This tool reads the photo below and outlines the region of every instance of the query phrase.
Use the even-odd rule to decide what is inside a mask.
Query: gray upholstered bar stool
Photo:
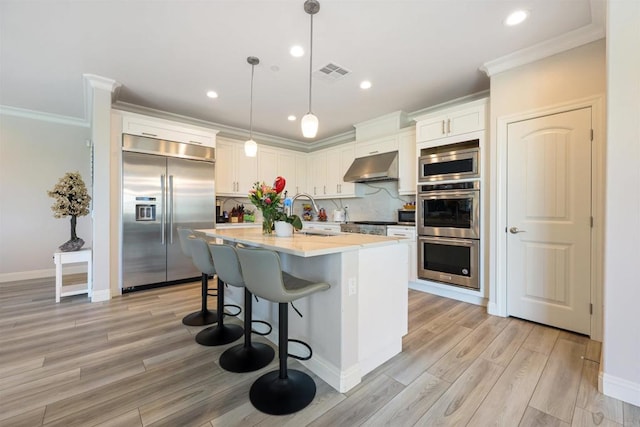
[[[224,285],[218,275],[217,282],[218,286],[217,291],[217,324],[204,329],[197,334],[195,338],[199,344],[207,346],[216,346],[230,343],[238,339],[243,333],[243,328],[238,325],[224,325]],[[204,273],[211,275],[216,274],[215,266],[207,243],[203,238],[193,237],[188,240],[190,247],[192,259],[195,265]]]
[[[208,281],[209,275],[203,272],[201,282],[201,310],[187,315],[182,319],[182,323],[189,326],[200,326],[213,324],[217,322],[217,315],[216,311],[208,310],[207,303],[208,296],[215,296],[215,294],[209,294]],[[183,254],[192,260],[190,245],[188,241],[190,237],[195,237],[193,230],[186,228],[178,228],[179,238]]]
[[[316,283],[296,277],[282,271],[279,255],[273,251],[265,249],[237,248],[243,276],[246,287],[254,294],[267,300],[279,303],[279,370],[270,372],[257,379],[253,384],[250,390],[250,400],[257,409],[268,414],[277,415],[283,415],[296,412],[307,406],[315,398],[316,388],[315,383],[311,377],[305,373],[294,369],[287,370],[288,344],[288,303],[311,294],[329,289],[330,285],[324,282]]]
[[[251,339],[252,327],[252,295],[245,285],[235,247],[225,244],[208,244],[215,264],[218,277],[227,285],[244,288],[244,343],[232,347],[223,352],[219,360],[220,365],[223,369],[233,372],[252,372],[267,366],[274,358],[275,352],[270,346],[262,343],[252,343]]]

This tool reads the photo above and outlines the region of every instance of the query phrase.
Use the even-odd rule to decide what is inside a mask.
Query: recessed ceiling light
[[[206,93],[207,97],[212,98],[218,98],[218,93],[214,91],[209,91]]]
[[[290,121],[294,121],[296,120],[296,116],[294,115],[290,115],[286,118]]]
[[[304,50],[302,46],[296,45],[290,48],[290,54],[294,57],[302,57],[304,54]]]
[[[513,12],[505,19],[504,24],[508,26],[513,26],[517,25],[521,23],[525,20],[527,19],[529,13],[525,10],[517,10]]]
[[[365,80],[360,83],[360,88],[363,89],[367,89],[371,88],[372,84],[370,81]]]

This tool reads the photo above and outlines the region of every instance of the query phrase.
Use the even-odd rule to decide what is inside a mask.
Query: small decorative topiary
[[[63,252],[79,250],[84,244],[84,240],[80,238],[76,235],[76,224],[78,216],[86,216],[89,212],[89,205],[91,198],[88,193],[84,182],[78,172],[68,172],[60,179],[53,189],[46,193],[51,197],[56,199],[51,208],[54,213],[54,218],[63,218],[67,216],[71,216],[71,239],[58,247]]]

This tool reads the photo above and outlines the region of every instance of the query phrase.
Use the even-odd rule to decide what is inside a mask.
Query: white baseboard
[[[412,289],[460,301],[482,306],[487,306],[487,300],[483,297],[472,294],[471,292],[477,293],[477,292],[446,285],[421,280],[417,282],[409,282],[409,288]]]
[[[602,385],[602,392],[607,396],[615,398],[636,406],[640,406],[640,384],[636,383],[620,378],[604,373],[601,374]]]
[[[34,270],[29,271],[6,273],[0,273],[0,282],[7,282],[48,278],[55,280],[55,267],[50,269]],[[86,273],[86,266],[79,265],[77,266],[64,266],[64,274],[75,274]]]
[[[93,289],[95,290],[92,290],[91,302],[96,302],[109,301],[111,298],[111,293],[110,289],[98,290]]]
[[[342,371],[319,356],[315,354],[309,361],[301,361],[302,364],[317,375],[335,389],[342,393],[346,392],[361,382],[362,375],[359,365],[357,364],[346,370]]]

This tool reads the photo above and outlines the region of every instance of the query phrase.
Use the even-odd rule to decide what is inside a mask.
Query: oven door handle
[[[438,198],[444,196],[448,198],[462,198],[471,197],[475,196],[479,194],[479,190],[469,190],[467,191],[440,191],[436,192],[422,191],[419,192],[419,197],[425,199],[425,198],[430,199]]]
[[[474,244],[474,239],[460,238],[449,238],[425,236],[419,236],[420,241],[430,242],[442,244],[448,244],[458,246],[472,247]]]

